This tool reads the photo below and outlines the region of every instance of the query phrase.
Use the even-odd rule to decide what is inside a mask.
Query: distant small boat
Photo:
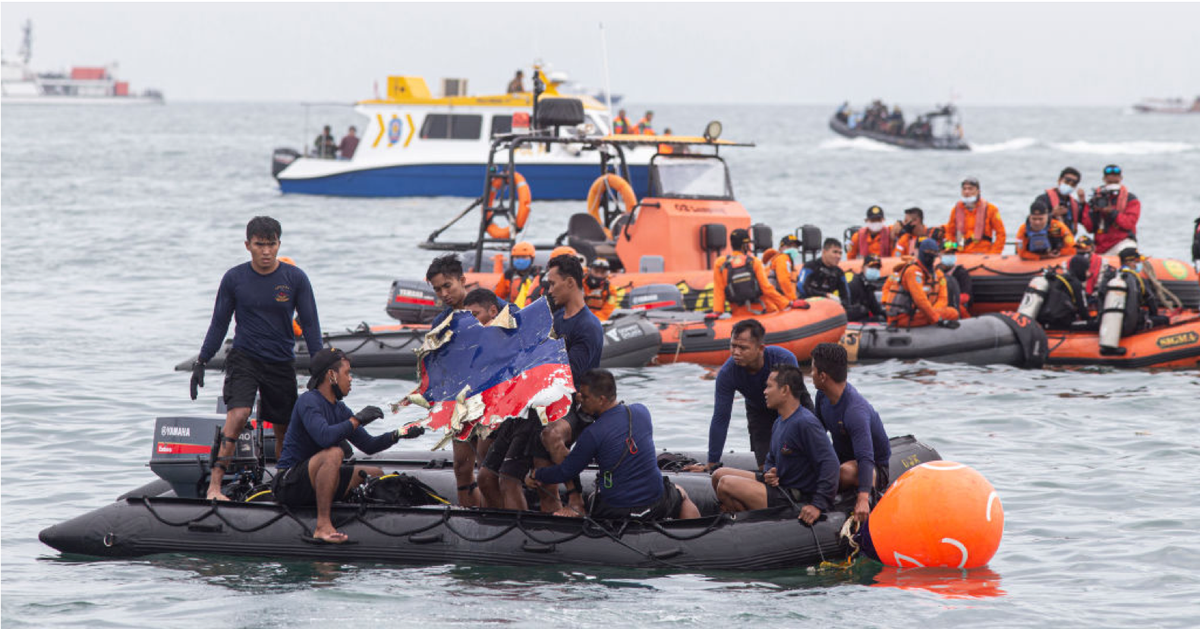
[[[1200,113],[1200,96],[1197,96],[1194,101],[1189,104],[1183,98],[1163,99],[1146,99],[1132,106],[1134,110],[1141,113],[1167,113],[1172,114],[1195,113]]]
[[[912,149],[969,150],[969,146],[963,137],[961,121],[957,109],[950,104],[922,115],[898,132],[890,132],[881,127],[887,122],[876,124],[871,122],[869,116],[850,110],[849,106],[844,104],[830,120],[829,125],[834,132],[849,138],[864,137],[898,147]]]
[[[129,82],[118,80],[112,71],[115,66],[82,67],[72,67],[69,72],[35,72],[28,66],[32,55],[32,24],[27,20],[22,27],[23,38],[18,61],[3,60],[0,78],[0,100],[5,104],[163,104],[163,95],[155,90],[147,90],[139,94],[131,91]]]

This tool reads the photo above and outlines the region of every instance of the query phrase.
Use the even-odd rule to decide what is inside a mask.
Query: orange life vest
[[[883,229],[878,233],[878,242],[880,242],[880,251],[876,254],[882,257],[886,257],[892,255],[893,244],[890,227],[885,225]],[[870,252],[869,247],[872,232],[865,226],[858,231],[855,237],[857,248],[856,252],[858,257],[863,257]]]
[[[984,236],[984,231],[988,217],[988,203],[980,196],[976,202],[974,211],[977,213],[975,217],[974,232],[971,240],[978,241],[983,240],[992,241],[990,236]],[[959,241],[963,241],[966,222],[967,209],[964,203],[960,200],[955,206],[954,210],[955,222],[955,240]]]

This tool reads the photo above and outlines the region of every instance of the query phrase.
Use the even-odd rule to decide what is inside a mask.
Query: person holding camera
[[[1104,185],[1096,188],[1082,215],[1082,224],[1093,236],[1096,252],[1102,255],[1116,255],[1125,248],[1137,248],[1136,230],[1141,208],[1139,199],[1122,184],[1122,171],[1120,166],[1111,164],[1103,169]]]

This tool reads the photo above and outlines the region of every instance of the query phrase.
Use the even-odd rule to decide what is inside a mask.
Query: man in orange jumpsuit
[[[619,302],[619,297],[612,288],[609,281],[610,265],[606,259],[597,256],[590,264],[585,278],[584,293],[585,304],[601,321],[605,321],[609,318]]]
[[[938,265],[938,243],[931,239],[925,239],[919,244],[917,260],[903,266],[888,279],[883,289],[883,304],[887,312],[889,325],[901,327],[919,327],[934,324],[952,328],[958,327],[959,312],[949,305],[946,280]]]
[[[727,301],[734,316],[751,316],[783,310],[789,303],[774,287],[769,280],[762,262],[749,253],[750,239],[748,231],[744,229],[734,229],[730,235],[731,255],[718,257],[714,267],[713,314],[720,315],[726,311]]]
[[[859,229],[850,242],[846,258],[852,260],[870,253],[881,257],[890,256],[895,248],[897,243],[890,226],[886,225],[884,210],[875,204],[867,210],[865,226]]]
[[[1006,241],[1006,232],[998,210],[995,206],[981,198],[979,180],[974,177],[968,177],[961,183],[962,197],[956,204],[947,222],[943,227],[946,239],[958,241],[962,246],[962,253],[984,253],[1001,254]]]
[[[763,262],[769,267],[768,276],[779,293],[790,302],[798,298],[796,286],[801,257],[799,253],[800,241],[795,235],[790,234],[783,237],[780,242],[778,251],[769,250],[763,254]]]

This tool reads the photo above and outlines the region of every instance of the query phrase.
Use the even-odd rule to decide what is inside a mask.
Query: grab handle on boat
[[[673,558],[683,553],[683,549],[678,547],[668,549],[650,552],[649,556],[654,559],[663,560]]]
[[[188,531],[191,532],[218,533],[223,531],[223,524],[219,522],[209,523],[204,523],[196,521],[188,522]]]
[[[532,553],[545,554],[553,552],[556,548],[554,544],[548,544],[530,543],[529,540],[525,540],[522,545],[522,550]]]
[[[443,535],[437,532],[436,534],[412,535],[408,538],[409,542],[415,544],[425,544],[438,543],[443,541]]]

